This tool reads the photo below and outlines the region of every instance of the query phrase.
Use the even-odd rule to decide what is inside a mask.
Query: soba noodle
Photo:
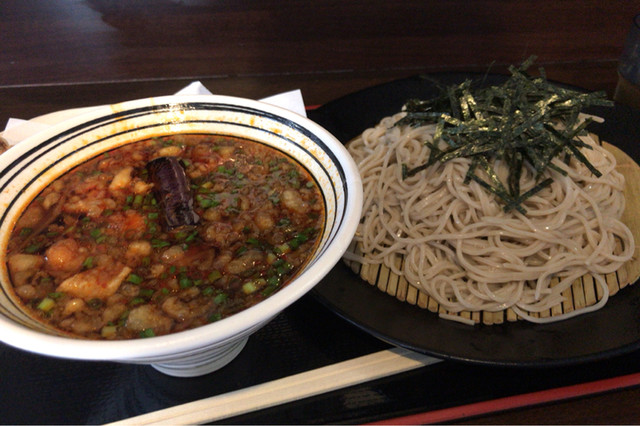
[[[567,177],[549,168],[542,178],[551,177],[554,183],[522,202],[526,215],[514,209],[506,213],[495,197],[475,182],[463,183],[470,161],[465,157],[442,163],[438,162],[413,176],[403,179],[401,164],[412,168],[423,164],[429,156],[429,148],[424,142],[433,140],[435,126],[411,127],[394,125],[403,112],[382,121],[348,144],[348,149],[358,165],[364,184],[364,206],[360,225],[355,238],[361,251],[347,253],[344,258],[364,264],[382,264],[428,294],[450,313],[466,311],[500,311],[510,308],[525,320],[541,322],[558,320],[600,308],[607,302],[609,291],[603,275],[614,272],[630,259],[634,251],[634,242],[630,229],[619,220],[626,204],[623,194],[624,178],[616,169],[616,159],[587,135],[581,137],[592,149],[583,149],[584,156],[603,174],[598,179],[580,162],[573,159],[567,164],[555,158],[554,164],[567,172]],[[532,313],[545,311],[563,302],[563,292],[577,279],[586,274],[591,274],[602,291],[600,299],[593,305],[561,315],[542,318]],[[525,166],[520,182],[523,193],[536,185],[535,172]],[[505,166],[495,163],[494,167],[503,180],[507,172]],[[398,253],[404,258],[400,265],[396,261]]]

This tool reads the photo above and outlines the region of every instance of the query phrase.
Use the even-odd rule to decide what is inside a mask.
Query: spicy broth
[[[277,150],[252,141],[230,137],[203,135],[174,135],[137,142],[102,154],[68,172],[50,184],[25,209],[13,230],[8,249],[8,267],[16,295],[34,316],[64,332],[89,339],[127,339],[168,334],[214,322],[254,305],[283,287],[303,266],[315,247],[323,226],[325,211],[322,195],[313,178],[301,165]],[[159,182],[153,182],[147,164],[158,157],[179,159],[188,187],[179,189],[181,199],[188,199],[197,223],[168,226],[167,215],[171,203],[158,197]]]

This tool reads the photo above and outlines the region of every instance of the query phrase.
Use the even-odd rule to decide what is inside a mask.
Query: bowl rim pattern
[[[247,129],[240,137],[255,136],[255,126],[266,135],[260,142],[277,146],[279,140],[287,144],[295,143],[294,138],[304,138],[302,146],[294,147],[292,156],[305,155],[317,162],[316,167],[325,171],[323,195],[328,185],[333,193],[328,200],[335,210],[326,217],[334,217],[334,222],[326,226],[322,246],[317,254],[322,260],[312,259],[294,281],[297,285],[288,285],[266,300],[219,322],[169,335],[151,338],[120,341],[87,340],[46,334],[16,323],[7,317],[7,309],[0,307],[0,339],[7,344],[38,353],[68,358],[102,360],[125,360],[174,358],[177,352],[195,350],[206,345],[222,345],[228,340],[243,335],[246,330],[255,331],[257,323],[265,323],[312,288],[338,262],[348,245],[359,221],[362,201],[362,186],[357,167],[342,144],[331,134],[313,121],[285,109],[258,101],[219,95],[191,95],[147,98],[96,108],[79,116],[68,119],[27,139],[0,156],[0,189],[4,197],[0,206],[0,226],[12,229],[14,224],[6,222],[17,217],[18,211],[30,201],[21,201],[20,188],[15,187],[16,178],[26,179],[32,193],[40,192],[51,180],[46,173],[61,174],[56,165],[68,168],[67,161],[78,163],[80,157],[87,159],[120,145],[151,137],[130,135],[193,133],[186,128],[201,129],[210,124],[202,120],[190,120],[210,113],[215,118],[225,118],[226,122],[214,124],[215,129]],[[3,302],[14,297],[6,293],[6,253],[0,254],[3,283],[0,296]],[[5,249],[9,230],[0,231],[0,248]],[[151,118],[163,117],[161,122],[146,122]],[[102,139],[96,140],[95,135],[107,130]],[[31,168],[34,163],[40,165],[33,175]],[[44,164],[54,156],[58,157],[49,165]],[[8,194],[14,198],[5,204]],[[135,127],[143,122],[147,126]]]

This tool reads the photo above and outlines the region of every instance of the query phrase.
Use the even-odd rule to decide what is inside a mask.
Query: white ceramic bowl
[[[315,286],[340,259],[355,232],[360,215],[362,200],[362,185],[356,166],[342,144],[325,130],[310,120],[287,110],[256,101],[224,96],[170,96],[126,102],[98,108],[54,126],[27,139],[0,156],[0,339],[7,344],[39,354],[73,359],[113,361],[154,365],[156,369],[170,375],[183,377],[202,375],[216,370],[227,364],[241,351],[249,336]],[[308,169],[318,182],[326,203],[326,223],[319,246],[306,266],[293,281],[272,296],[256,305],[223,320],[197,328],[169,335],[125,341],[94,341],[70,338],[55,334],[22,310],[12,290],[6,264],[6,249],[13,225],[25,207],[46,185],[69,169],[105,151],[142,139],[176,133],[203,133],[233,135],[265,143],[287,153]]]

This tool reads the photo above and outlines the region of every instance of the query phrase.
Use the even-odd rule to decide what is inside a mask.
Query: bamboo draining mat
[[[425,292],[407,282],[405,278],[394,273],[384,265],[361,265],[356,262],[347,261],[348,266],[365,281],[401,301],[435,313],[452,315],[488,325],[517,321],[521,319],[511,308],[498,312],[479,311],[475,312],[464,311],[459,313],[449,312]],[[603,146],[614,155],[617,161],[617,170],[624,175],[626,182],[624,193],[626,205],[622,220],[632,231],[636,244],[634,257],[615,273],[605,276],[611,297],[626,286],[634,283],[640,276],[640,183],[640,168],[637,163],[621,150],[606,142],[602,142]],[[565,300],[562,305],[541,313],[531,313],[532,316],[549,317],[571,312],[597,303],[602,297],[602,291],[591,275],[585,275],[564,292]],[[349,249],[357,252],[358,248],[353,243]],[[598,142],[598,135],[590,134]],[[402,258],[398,255],[397,262],[402,262]]]

